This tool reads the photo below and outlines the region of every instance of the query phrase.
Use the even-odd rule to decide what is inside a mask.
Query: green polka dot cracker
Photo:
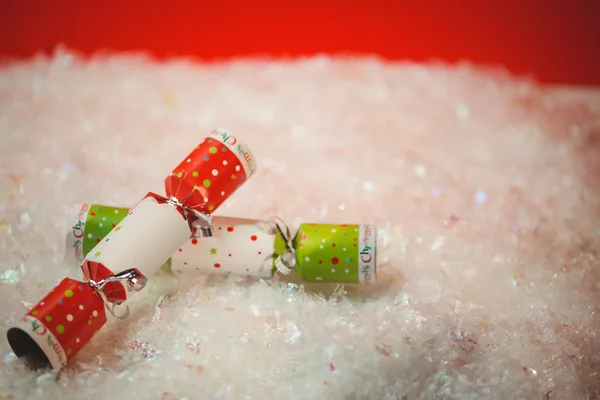
[[[376,227],[369,225],[302,224],[294,240],[297,264],[295,268],[299,276],[306,281],[325,282],[376,283]]]

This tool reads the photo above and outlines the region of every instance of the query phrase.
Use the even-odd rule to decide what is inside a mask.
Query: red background
[[[434,59],[453,61],[464,59],[486,64],[501,64],[517,74],[534,74],[536,78],[544,82],[600,85],[600,0],[376,0],[364,1],[304,0],[209,1],[71,0],[0,0],[0,57],[26,57],[40,50],[51,52],[59,42],[86,54],[105,49],[116,51],[150,51],[155,57],[192,56],[208,60],[252,55],[291,56],[311,55],[317,53],[374,53],[389,59],[420,61]]]

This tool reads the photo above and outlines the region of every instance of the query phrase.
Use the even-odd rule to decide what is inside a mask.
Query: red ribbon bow
[[[117,318],[126,318],[129,314],[129,309],[126,303],[121,312],[116,312],[116,306],[123,304],[127,299],[127,291],[140,291],[146,284],[147,278],[142,275],[140,271],[134,268],[126,270],[119,274],[115,274],[101,263],[87,260],[81,265],[86,283],[90,285],[99,295],[110,312]],[[122,282],[126,282],[125,287]]]

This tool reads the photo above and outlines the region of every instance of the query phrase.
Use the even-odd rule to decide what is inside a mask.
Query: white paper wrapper
[[[165,203],[159,203],[153,197],[148,197],[143,200],[102,240],[89,252],[85,259],[100,263],[115,273],[134,268],[138,269],[144,276],[149,277],[158,271],[164,263],[190,236],[190,230],[187,222],[173,205]]]

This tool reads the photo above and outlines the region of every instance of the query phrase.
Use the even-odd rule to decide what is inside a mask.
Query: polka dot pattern
[[[210,214],[218,208],[247,178],[237,155],[216,138],[209,137],[196,147],[172,173],[165,181],[166,196],[173,196],[179,199],[185,199],[186,205],[206,214]]]
[[[103,302],[94,289],[87,284],[76,280],[66,278],[36,305],[32,309],[27,315],[37,319],[36,333],[51,333],[60,346],[60,349],[49,346],[42,349],[48,354],[53,354],[57,351],[63,351],[68,363],[92,337],[95,331],[99,330],[106,322],[106,315]]]
[[[357,245],[359,238],[359,225],[301,224],[294,242],[297,254],[297,264],[296,269],[299,275],[306,281],[341,282],[359,282],[359,257]]]

